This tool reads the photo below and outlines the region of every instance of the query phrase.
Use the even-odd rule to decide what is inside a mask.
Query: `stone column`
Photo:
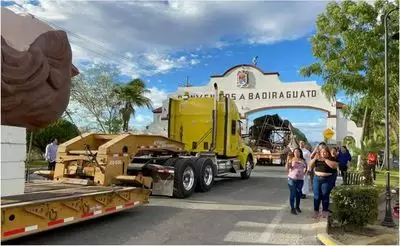
[[[26,141],[26,129],[21,127],[17,127],[1,125],[1,159],[0,163],[1,173],[1,192],[2,196],[18,195],[24,193],[25,179],[25,162],[27,154]]]

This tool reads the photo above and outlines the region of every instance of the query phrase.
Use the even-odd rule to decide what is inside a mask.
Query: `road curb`
[[[398,240],[397,235],[389,234],[384,234],[382,235],[367,239],[364,239],[356,242],[355,245],[398,245]]]
[[[317,237],[318,241],[324,245],[345,245],[340,242],[334,239],[326,233],[320,233],[316,235],[318,236]]]

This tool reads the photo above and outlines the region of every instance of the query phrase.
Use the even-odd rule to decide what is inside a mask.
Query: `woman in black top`
[[[314,196],[314,216],[315,218],[319,216],[319,208],[322,200],[322,213],[323,217],[327,217],[329,210],[329,196],[334,184],[335,173],[338,166],[338,162],[334,160],[327,146],[322,146],[310,163],[310,168],[314,170],[313,188]]]

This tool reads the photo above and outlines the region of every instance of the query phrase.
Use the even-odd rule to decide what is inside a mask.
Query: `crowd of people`
[[[310,145],[306,145],[304,141],[299,142],[300,147],[294,149],[289,152],[286,164],[286,168],[288,172],[289,199],[292,214],[296,215],[302,212],[300,208],[300,203],[301,199],[305,199],[312,189],[314,200],[314,212],[313,217],[317,218],[321,216],[326,218],[330,212],[329,207],[329,203],[330,193],[335,186],[339,172],[345,182],[347,175],[348,165],[352,158],[346,146],[328,148],[327,143],[321,142],[313,151]],[[322,213],[320,213],[321,202],[322,204]]]

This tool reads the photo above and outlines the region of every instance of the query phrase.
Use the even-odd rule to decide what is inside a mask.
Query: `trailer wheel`
[[[213,161],[209,158],[201,158],[197,160],[196,165],[196,170],[197,184],[196,189],[201,192],[205,192],[209,191],[212,187],[214,183],[214,179],[216,171],[214,167],[214,165]]]
[[[250,177],[253,166],[253,161],[251,157],[249,156],[248,155],[246,162],[245,170],[242,172],[241,173],[241,178],[244,179],[249,179]]]
[[[174,188],[173,196],[176,197],[181,198],[185,198],[190,196],[194,192],[196,185],[196,181],[197,181],[195,173],[195,169],[192,160],[188,158],[183,158],[185,159],[179,159],[175,164]]]

